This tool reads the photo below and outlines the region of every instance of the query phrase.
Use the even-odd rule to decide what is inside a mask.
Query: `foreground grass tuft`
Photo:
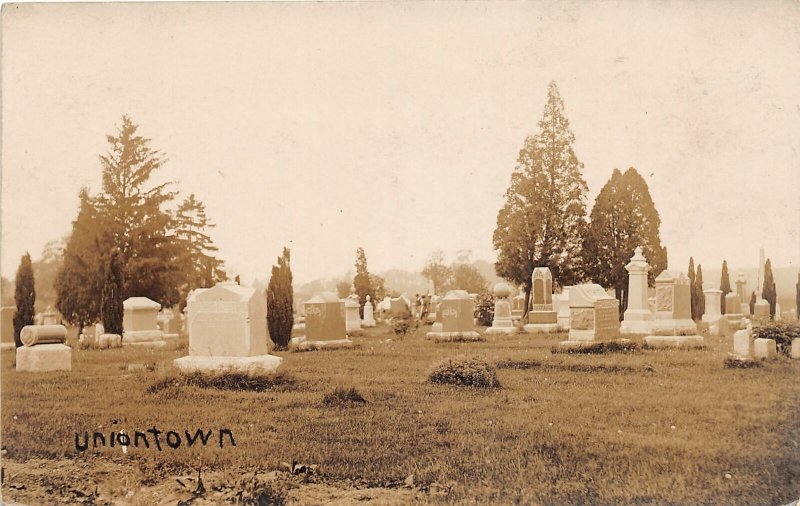
[[[631,353],[639,351],[642,346],[633,341],[626,342],[614,341],[602,341],[579,347],[564,347],[556,345],[551,348],[551,353],[556,354],[595,354],[618,353]]]
[[[499,388],[501,385],[496,375],[494,368],[484,361],[479,358],[465,358],[449,359],[435,364],[428,376],[428,382],[439,384],[445,384],[484,388]]]
[[[759,361],[751,359],[742,359],[735,357],[727,357],[724,361],[724,367],[733,369],[740,368],[752,368],[761,367],[762,363]]]
[[[348,388],[337,387],[330,393],[326,394],[323,398],[323,405],[330,407],[346,407],[358,404],[362,405],[367,403],[367,400],[353,387]]]
[[[264,392],[287,391],[294,389],[296,381],[290,376],[281,372],[271,375],[250,376],[246,374],[229,372],[216,374],[206,374],[197,372],[192,374],[170,376],[157,380],[148,387],[147,392],[153,394],[169,388],[192,386],[203,388],[211,388],[223,390]]]
[[[543,366],[542,362],[537,360],[531,359],[522,359],[518,360],[512,359],[506,359],[504,360],[498,361],[495,365],[496,368],[501,369],[514,369],[521,370],[539,368]]]

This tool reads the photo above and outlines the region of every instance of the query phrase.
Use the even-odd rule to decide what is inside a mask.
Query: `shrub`
[[[474,312],[474,317],[478,320],[478,325],[485,326],[491,326],[494,316],[494,307],[495,301],[493,295],[487,292],[485,292],[478,295],[475,305]]]
[[[323,404],[330,407],[344,407],[351,406],[355,404],[360,404],[362,405],[367,403],[366,399],[353,387],[348,389],[339,387],[337,387],[330,393],[325,395],[323,399]]]
[[[750,359],[742,359],[735,357],[727,357],[724,361],[724,368],[750,368],[759,367],[762,365],[761,361],[754,360]]]
[[[394,316],[391,321],[392,329],[395,335],[401,338],[408,334],[414,333],[418,325],[418,321],[413,317],[410,311],[406,311]]]
[[[498,388],[501,386],[493,367],[481,359],[465,357],[467,358],[448,359],[435,364],[428,376],[428,380],[432,383],[457,385],[484,388]]]
[[[256,475],[250,476],[243,476],[237,481],[235,499],[236,504],[251,506],[260,506],[264,505],[275,506],[283,506],[286,502],[287,490],[276,483],[267,481]]]
[[[760,338],[773,339],[776,343],[777,351],[782,354],[789,355],[792,340],[796,338],[800,338],[800,323],[792,322],[779,322],[769,321],[755,326],[753,330],[754,338]]]
[[[542,367],[542,363],[540,361],[532,359],[515,360],[513,359],[506,359],[497,362],[495,366],[499,369],[517,369],[521,370],[526,369],[530,369]]]

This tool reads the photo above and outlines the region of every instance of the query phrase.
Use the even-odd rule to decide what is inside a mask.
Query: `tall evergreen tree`
[[[700,320],[705,312],[705,298],[703,288],[703,284],[702,267],[699,263],[697,267],[696,278],[696,282],[695,289],[697,300],[697,319]]]
[[[102,243],[106,252],[118,248],[123,282],[123,299],[132,296],[146,296],[169,308],[180,300],[179,288],[181,277],[181,245],[171,230],[174,224],[172,215],[164,207],[174,199],[175,193],[168,189],[171,183],[152,185],[151,179],[158,169],[165,163],[165,159],[159,151],[150,147],[150,140],[137,134],[138,127],[127,116],[123,116],[121,125],[117,134],[106,136],[110,145],[108,153],[100,156],[102,171],[102,191],[95,200],[102,233]]]
[[[591,219],[584,242],[583,259],[587,275],[595,282],[607,287],[613,287],[620,302],[620,311],[624,312],[627,307],[628,274],[625,268],[637,246],[641,246],[651,268],[648,274],[648,282],[653,285],[656,277],[666,268],[667,261],[666,250],[661,244],[659,231],[660,225],[660,218],[651,197],[646,182],[632,166],[624,174],[615,168],[611,177],[599,193],[591,212]]]
[[[751,293],[751,297],[749,303],[750,314],[753,315],[754,313],[754,309],[756,301],[756,293],[757,292],[753,291]]]
[[[374,295],[371,290],[370,278],[364,248],[358,247],[355,265],[356,273],[353,280],[353,285],[359,300],[359,309],[360,317],[363,318],[363,308],[366,301],[366,296],[369,295],[374,299]]]
[[[771,264],[771,260],[768,258],[765,263],[764,270],[764,280],[762,290],[762,296],[770,304],[770,317],[774,319],[777,299],[776,289]]]
[[[73,222],[72,231],[66,243],[61,269],[57,275],[55,285],[57,295],[56,306],[66,322],[79,327],[79,332],[83,331],[84,327],[100,319],[100,307],[103,279],[100,275],[101,267],[101,250],[97,211],[86,187],[79,191],[79,209],[77,217]]]
[[[217,282],[223,281],[228,278],[223,268],[223,261],[213,256],[218,250],[208,233],[208,229],[214,228],[215,224],[211,222],[207,216],[205,204],[196,198],[195,194],[189,194],[177,208],[174,221],[175,235],[181,246],[181,258],[180,263],[183,269],[183,281],[180,291],[180,304],[184,307],[186,297],[190,291],[197,288],[213,286]]]
[[[725,298],[727,294],[732,292],[728,267],[726,260],[723,260],[721,275],[720,286],[720,290],[722,291],[721,298],[721,314],[726,314],[726,305]],[[733,312],[737,312],[736,311],[732,308]]]
[[[277,347],[285,348],[290,341],[293,324],[293,303],[294,297],[292,283],[292,275],[290,261],[290,250],[284,246],[282,255],[277,258],[277,265],[273,265],[267,291],[267,320],[270,337]]]
[[[690,288],[690,300],[691,314],[693,321],[698,319],[697,311],[698,305],[697,301],[696,282],[695,284],[696,279],[694,263],[693,257],[690,257],[687,276],[688,276]]]
[[[554,81],[548,86],[548,99],[536,134],[526,138],[521,150],[506,193],[504,206],[498,212],[496,228],[493,235],[493,244],[499,255],[494,269],[499,276],[525,288],[526,306],[528,307],[532,285],[531,277],[535,266],[546,266],[550,268],[556,281],[562,285],[569,285],[583,278],[580,252],[585,228],[587,185],[582,176],[583,165],[576,156],[572,146],[575,139],[564,112],[564,105]]]
[[[114,250],[107,262],[103,267],[102,274],[104,280],[102,288],[102,293],[100,306],[103,325],[106,332],[112,334],[123,335],[123,313],[124,315],[123,302],[124,299],[122,289],[124,285],[124,275],[119,260],[119,252]]]
[[[26,252],[22,257],[16,273],[15,284],[15,300],[16,310],[13,317],[14,339],[16,347],[23,346],[20,337],[20,333],[23,327],[33,324],[34,312],[36,297],[33,269],[30,254]]]

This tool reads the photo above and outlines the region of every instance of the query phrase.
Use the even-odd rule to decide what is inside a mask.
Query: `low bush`
[[[475,303],[474,316],[477,320],[478,325],[485,326],[491,326],[493,321],[495,300],[493,295],[487,292],[479,294]]]
[[[417,319],[414,318],[410,311],[406,311],[391,318],[391,326],[393,331],[397,337],[401,338],[408,334],[413,334],[416,330],[419,323]]]
[[[750,368],[761,367],[762,363],[760,361],[749,359],[743,359],[735,357],[728,357],[724,360],[723,364],[725,368],[737,369],[735,368]]]
[[[485,388],[499,388],[501,385],[496,375],[494,368],[484,361],[480,359],[467,357],[465,358],[449,359],[435,364],[428,376],[428,381],[433,383]]]
[[[753,328],[753,337],[758,338],[773,339],[776,343],[777,351],[788,356],[790,352],[791,344],[792,340],[796,338],[800,338],[800,323],[792,322],[782,322],[769,321],[759,324]]]
[[[265,392],[286,391],[293,389],[295,385],[295,379],[283,373],[278,373],[270,375],[255,375],[251,376],[243,373],[226,372],[217,374],[209,374],[197,372],[189,374],[169,376],[160,379],[151,384],[147,389],[147,393],[156,393],[169,388],[192,386],[203,388],[212,388],[224,390]]]
[[[345,407],[360,404],[362,405],[367,403],[366,399],[353,387],[348,389],[339,387],[336,387],[332,392],[325,395],[323,399],[323,404],[330,407]]]
[[[538,368],[542,367],[542,362],[533,359],[521,360],[506,359],[497,362],[495,366],[499,369],[516,369],[520,370]]]
[[[626,342],[620,341],[603,341],[589,344],[578,347],[564,347],[556,345],[551,348],[551,353],[556,354],[562,353],[571,354],[594,354],[617,353],[629,353],[639,351],[641,347],[637,342],[631,341]]]

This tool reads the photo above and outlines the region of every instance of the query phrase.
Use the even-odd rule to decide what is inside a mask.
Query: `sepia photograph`
[[[101,506],[517,504],[532,505],[727,505],[800,506],[800,1],[752,0],[311,1],[236,2],[3,2],[0,49],[0,504]]]

